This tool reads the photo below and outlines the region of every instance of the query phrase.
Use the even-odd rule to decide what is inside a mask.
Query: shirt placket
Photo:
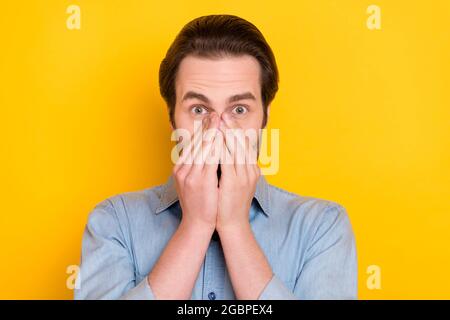
[[[224,285],[225,267],[225,263],[221,247],[219,241],[211,241],[205,256],[204,267],[204,281],[203,286],[202,299],[209,300],[223,299],[224,293]]]

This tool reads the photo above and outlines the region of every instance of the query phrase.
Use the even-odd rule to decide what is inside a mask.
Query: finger
[[[222,174],[222,176],[231,176],[229,175],[235,176],[236,174],[234,163],[233,156],[230,151],[226,144],[224,134],[223,136],[222,130],[220,134],[218,135],[222,137],[222,146],[220,156],[220,163]]]
[[[204,138],[207,132],[205,129],[209,127],[210,119],[209,117],[202,120],[202,130],[201,134],[197,133],[198,136],[193,140],[195,140],[194,145],[194,151],[193,166],[192,166],[190,171],[193,172],[201,172],[204,163],[203,159],[204,155],[203,155],[205,147],[207,143]]]
[[[217,172],[220,161],[220,157],[222,152],[223,144],[224,146],[223,137],[221,132],[217,130],[213,142],[208,146],[207,151],[207,155],[203,169],[203,173],[208,176],[211,175],[216,176],[216,172]]]
[[[257,138],[254,136],[245,135],[246,147],[245,145],[246,153],[246,163],[252,165],[257,164],[257,150],[255,146],[255,142]]]
[[[225,113],[222,117],[227,128],[233,129],[231,131],[235,136],[237,140],[238,143],[237,148],[240,148],[241,150],[245,150],[245,136],[246,136],[243,128],[229,115]]]
[[[247,176],[248,174],[246,171],[246,161],[245,138],[244,133],[242,128],[238,124],[234,122],[229,118],[227,114],[224,114],[223,118],[225,123],[226,138],[225,139],[233,158],[236,174],[239,176]]]
[[[256,179],[259,177],[259,168],[257,164],[257,160],[256,151],[252,146],[252,140],[250,137],[246,136],[246,153],[247,157],[246,161],[247,171],[249,173],[249,177],[253,177],[251,178]]]
[[[207,146],[205,150],[204,169],[205,173],[217,171],[218,163],[219,165],[221,149],[223,145],[223,138],[220,131],[218,130],[220,122],[219,118],[216,114],[212,114],[211,119],[210,127],[208,130],[208,135],[205,139],[209,140],[210,136],[212,136],[210,141]]]
[[[198,134],[201,131],[202,127],[201,125],[195,125],[194,123],[194,131],[192,135],[190,137],[189,141],[185,143],[180,151],[180,155],[174,167],[174,172],[176,172],[186,165],[190,165],[192,162],[193,155],[194,139]]]
[[[247,167],[247,172],[250,176],[254,177],[260,175],[260,169],[257,163],[258,153],[258,132],[247,129],[244,135],[244,132],[236,137],[240,147],[239,151],[240,150],[244,149],[245,158],[245,162]],[[231,117],[224,115],[224,122],[227,127],[236,128],[241,128],[237,122]]]
[[[195,158],[200,149],[199,146],[202,142],[202,133],[206,123],[206,119],[203,119],[200,124],[197,122],[194,123],[194,131],[191,137],[190,144],[183,150],[183,154],[181,159],[180,166],[177,172],[180,176],[185,178],[191,171],[194,166],[195,162]]]
[[[213,113],[208,119],[205,125],[207,126],[205,131],[203,134],[201,144],[201,149],[196,154],[195,162],[196,166],[195,165],[195,170],[201,170],[205,167],[206,160],[211,151],[217,129],[218,123],[217,125],[216,115]]]

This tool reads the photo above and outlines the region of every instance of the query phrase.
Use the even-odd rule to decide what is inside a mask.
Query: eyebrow
[[[182,101],[184,101],[190,99],[197,99],[202,101],[206,103],[209,103],[210,101],[206,96],[200,93],[192,91],[189,91],[183,96]],[[250,92],[244,92],[246,93],[237,94],[232,96],[228,98],[228,102],[230,103],[242,100],[256,100],[255,96]]]

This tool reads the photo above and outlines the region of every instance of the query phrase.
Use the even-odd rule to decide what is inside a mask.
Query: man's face
[[[191,56],[185,57],[180,64],[175,85],[176,93],[176,103],[174,117],[176,128],[186,129],[192,134],[194,130],[194,121],[203,119],[214,113],[220,118],[226,113],[233,118],[242,129],[253,129],[257,132],[261,128],[264,114],[261,96],[260,73],[260,66],[256,59],[248,55],[236,57],[225,57],[213,59]]]

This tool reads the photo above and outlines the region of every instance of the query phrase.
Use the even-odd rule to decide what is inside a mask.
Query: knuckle
[[[185,179],[184,184],[185,182],[186,187],[191,188],[195,186],[195,179],[191,174],[185,177]]]
[[[186,168],[182,167],[174,173],[174,177],[176,181],[180,182],[184,182],[185,179],[187,174]]]

